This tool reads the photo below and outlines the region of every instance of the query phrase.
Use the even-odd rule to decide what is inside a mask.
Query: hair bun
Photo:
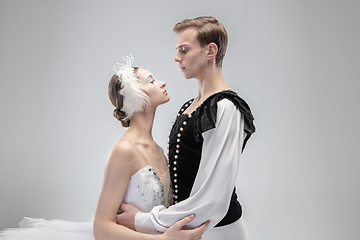
[[[116,119],[120,121],[123,127],[128,127],[129,125],[129,120],[123,120],[127,117],[126,116],[125,112],[117,108],[115,110],[114,108],[113,114]]]

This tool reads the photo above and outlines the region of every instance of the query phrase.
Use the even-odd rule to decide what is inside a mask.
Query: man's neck
[[[206,70],[201,78],[197,78],[198,84],[198,101],[202,102],[203,101],[208,97],[213,94],[220,91],[225,89],[229,89],[229,87],[226,81],[222,71],[222,68],[216,67],[211,67],[213,68],[206,69]]]

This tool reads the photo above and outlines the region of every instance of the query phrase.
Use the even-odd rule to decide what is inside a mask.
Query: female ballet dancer
[[[208,222],[195,229],[183,231],[182,227],[190,222],[194,218],[193,214],[184,218],[176,223],[161,235],[151,235],[134,231],[116,223],[116,216],[122,203],[130,204],[144,212],[149,212],[153,207],[158,205],[169,206],[171,197],[171,186],[167,162],[162,149],[154,140],[152,136],[152,129],[156,108],[170,100],[165,88],[166,84],[158,80],[145,68],[132,66],[133,59],[131,55],[126,58],[126,64],[120,64],[113,70],[117,73],[111,78],[109,85],[109,99],[115,107],[113,114],[127,129],[115,144],[109,155],[105,169],[104,179],[95,215],[94,222],[74,222],[58,220],[31,219],[27,217],[29,228],[6,229],[0,233],[0,239],[25,239],[36,240],[40,239],[63,240],[90,240],[133,239],[188,240],[195,240],[200,239]]]

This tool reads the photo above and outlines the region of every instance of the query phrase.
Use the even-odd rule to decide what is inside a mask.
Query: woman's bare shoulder
[[[109,157],[109,161],[115,161],[118,163],[122,163],[127,164],[135,162],[135,161],[138,157],[138,155],[135,146],[130,141],[124,140],[119,140],[119,141],[115,143]]]

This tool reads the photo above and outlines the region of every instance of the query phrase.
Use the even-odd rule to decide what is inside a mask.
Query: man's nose
[[[181,59],[178,55],[177,53],[174,58],[174,61],[177,62],[181,62]]]

